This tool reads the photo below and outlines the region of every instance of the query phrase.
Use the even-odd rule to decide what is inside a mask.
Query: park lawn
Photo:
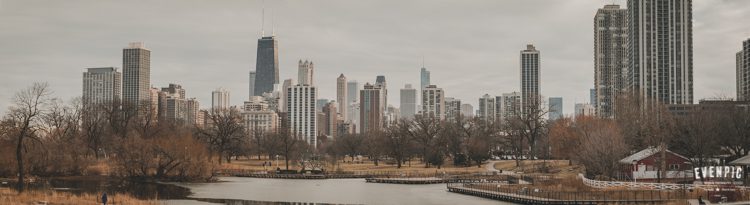
[[[100,196],[92,194],[82,194],[78,195],[67,192],[53,191],[27,191],[19,194],[17,191],[5,188],[0,188],[0,204],[10,204],[8,205],[17,204],[43,204],[45,203],[51,205],[67,205],[90,204],[99,204]],[[152,200],[140,200],[128,195],[116,194],[108,195],[108,204],[118,204],[141,205],[155,205],[159,202]]]
[[[453,166],[451,161],[446,161],[444,166],[439,169],[433,165],[428,168],[425,168],[424,163],[417,161],[412,161],[411,164],[407,163],[402,164],[402,168],[397,168],[397,164],[388,164],[384,161],[380,161],[377,167],[371,160],[364,160],[357,162],[353,162],[350,160],[338,160],[337,164],[327,163],[326,170],[333,171],[356,172],[405,172],[419,174],[452,173],[474,173],[487,172],[487,170],[483,164],[481,167],[473,166],[466,167],[462,166]],[[275,160],[270,160],[263,158],[259,160],[255,157],[249,159],[243,158],[238,160],[234,160],[230,163],[223,163],[220,168],[227,169],[236,169],[256,171],[267,171],[274,170],[277,166],[262,166],[264,162],[270,161],[271,163],[275,163]],[[279,160],[279,166],[281,169],[285,169],[284,160]],[[290,169],[299,169],[296,164],[290,162]]]

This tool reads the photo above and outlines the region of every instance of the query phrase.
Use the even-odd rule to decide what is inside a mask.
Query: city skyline
[[[387,6],[388,2],[376,2],[352,5],[346,2],[335,2],[337,9],[375,6],[361,14],[351,14],[354,18],[336,26],[326,25],[328,16],[309,16],[303,20],[291,20],[300,15],[313,14],[325,9],[321,6],[302,13],[293,12],[307,4],[290,4],[283,2],[266,3],[268,8],[274,8],[279,51],[280,79],[294,78],[296,73],[295,64],[298,59],[309,58],[317,63],[315,83],[324,99],[336,99],[335,79],[341,72],[351,81],[372,82],[376,75],[385,75],[392,93],[406,84],[418,84],[423,54],[426,66],[431,72],[432,84],[445,89],[448,96],[476,106],[476,100],[485,93],[495,96],[519,90],[517,49],[531,42],[544,52],[541,92],[542,97],[559,96],[566,98],[565,111],[571,110],[574,103],[587,102],[587,92],[593,83],[593,49],[591,26],[575,26],[581,24],[590,24],[595,12],[606,2],[574,1],[541,3],[534,0],[521,6],[514,2],[486,3],[488,7],[466,17],[461,13],[444,16],[431,16],[431,21],[418,16],[424,12],[444,9],[433,5],[418,9],[414,3],[408,3],[395,11],[403,22],[384,24],[382,30],[400,30],[395,36],[391,32],[362,35],[361,27],[348,23],[359,21],[366,22],[374,20],[365,18],[364,14]],[[0,107],[8,107],[12,91],[28,86],[30,68],[50,74],[37,77],[33,81],[47,81],[62,99],[67,100],[80,95],[80,73],[90,67],[120,67],[123,44],[135,41],[143,41],[151,52],[151,85],[156,87],[174,83],[181,85],[206,108],[210,103],[211,91],[217,87],[224,87],[236,94],[230,105],[241,105],[247,98],[239,93],[248,93],[247,72],[255,69],[255,50],[260,33],[260,1],[237,3],[236,8],[225,5],[210,5],[207,9],[215,12],[229,9],[228,16],[211,17],[197,22],[183,22],[177,17],[141,25],[137,21],[108,16],[97,19],[76,15],[74,11],[87,11],[95,15],[99,12],[73,2],[70,14],[52,8],[19,1],[3,1],[0,5],[0,26],[10,28],[0,35],[2,44],[0,62],[4,72],[0,97]],[[748,38],[749,26],[730,22],[725,20],[748,18],[749,13],[731,9],[747,8],[750,2],[730,1],[718,5],[698,1],[694,3],[695,85],[695,100],[714,97],[735,97],[735,55],[742,41]],[[488,23],[502,17],[502,6],[530,13],[511,12],[513,19],[531,25],[524,16],[560,7],[559,26],[543,20],[537,24],[545,28],[523,27],[519,30],[558,29],[567,25],[572,27],[553,34],[546,32],[530,35],[523,32],[500,28],[507,24],[494,24]],[[27,34],[35,28],[50,24],[46,21],[32,21],[22,25],[15,24],[24,14],[44,18],[59,17],[60,25],[82,25],[78,30],[69,30],[53,26],[52,32],[62,32],[61,38],[48,40],[41,36]],[[102,30],[85,26],[112,26],[116,21],[107,20],[121,20],[124,27],[102,31],[117,33],[127,29],[132,35],[101,35],[100,39],[89,39],[86,32]],[[198,35],[175,36],[191,30],[190,25],[206,21],[230,21],[234,23],[211,25],[195,30]],[[435,23],[445,19],[447,28],[427,39],[431,30],[440,27],[406,27],[426,23]],[[462,23],[470,21],[478,15],[489,17],[486,22],[463,28]],[[175,15],[190,15],[189,8],[178,5],[175,9]],[[236,32],[230,38],[214,33],[210,29]],[[387,103],[398,107],[399,96],[392,94]],[[103,1],[99,6],[138,6]],[[156,24],[167,25],[161,35],[152,26]],[[478,37],[459,41],[454,37],[471,34]],[[397,37],[398,49],[387,49],[394,44],[387,41]],[[709,37],[722,31],[725,38],[717,39]],[[36,42],[30,45],[16,46],[16,42]],[[464,7],[482,7],[477,2]],[[334,44],[326,44],[339,39],[347,40]],[[64,53],[50,51],[63,49],[69,50]],[[624,7],[625,1],[613,1]],[[52,9],[57,12],[44,13],[45,9]],[[567,40],[562,42],[553,42],[562,37]],[[213,56],[220,51],[227,56]],[[341,47],[344,51],[335,51],[333,47]],[[31,6],[37,9],[15,9]],[[462,80],[456,80],[455,76],[462,76]],[[442,44],[437,48],[430,44]]]

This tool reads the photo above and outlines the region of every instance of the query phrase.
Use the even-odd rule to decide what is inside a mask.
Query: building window
[[[679,170],[679,165],[677,164],[670,164],[669,166],[669,170]]]

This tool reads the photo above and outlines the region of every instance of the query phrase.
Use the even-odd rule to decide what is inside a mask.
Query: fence
[[[690,190],[694,189],[713,190],[719,187],[716,185],[707,185],[685,184],[661,183],[652,183],[634,182],[612,181],[602,181],[587,179],[583,174],[579,174],[579,176],[582,180],[585,185],[596,188],[618,188],[641,189],[666,190],[681,190],[686,189]],[[746,190],[750,188],[746,187],[738,186],[734,188],[742,189]]]
[[[676,191],[656,190],[628,190],[606,191],[577,191],[573,192],[557,191],[550,191],[535,189],[531,189],[521,186],[511,186],[494,183],[448,183],[447,187],[449,191],[454,192],[519,203],[538,204],[589,204],[612,203],[661,203],[678,199],[684,197],[681,193]]]

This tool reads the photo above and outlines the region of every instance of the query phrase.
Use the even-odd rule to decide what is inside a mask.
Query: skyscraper
[[[442,88],[439,88],[435,85],[428,85],[422,92],[422,115],[428,117],[433,117],[440,120],[445,120],[446,109],[445,94]]]
[[[164,103],[160,117],[170,122],[175,122],[184,123],[188,118],[188,105],[186,99],[186,93],[182,86],[178,84],[170,83],[168,87],[163,87],[160,92],[165,95],[163,101],[160,101]]]
[[[402,118],[411,119],[413,118],[416,113],[416,100],[417,96],[416,89],[412,88],[412,84],[406,84],[405,87],[400,90],[400,114]]]
[[[508,120],[517,117],[521,114],[522,109],[521,104],[522,106],[522,98],[521,93],[517,92],[514,92],[510,93],[505,93],[502,95],[503,103],[502,102],[503,108],[503,120]]]
[[[316,103],[317,92],[316,87],[308,85],[297,84],[287,89],[287,102],[285,102],[287,109],[287,117],[290,128],[293,133],[297,134],[309,144],[316,148],[317,138],[317,120]]]
[[[313,85],[313,79],[314,65],[312,61],[310,61],[304,60],[306,61],[299,60],[298,67],[298,83],[301,85]]]
[[[114,67],[104,67],[102,68],[89,68],[83,74],[82,102],[84,106],[94,106],[100,104],[112,103],[117,102],[120,100],[122,93],[121,89],[122,79],[122,74]]]
[[[127,48],[123,49],[123,102],[132,109],[136,109],[140,107],[142,102],[149,102],[150,92],[150,53],[151,51],[145,48],[143,43],[139,42],[129,43]]]
[[[322,112],[324,106],[328,104],[330,101],[327,99],[317,99],[316,102],[316,111],[318,112]]]
[[[563,98],[561,97],[551,97],[550,96],[549,101],[548,119],[552,121],[562,118],[563,114]]]
[[[293,79],[287,79],[283,81],[281,96],[278,103],[280,108],[281,108],[280,111],[283,112],[287,112],[287,106],[286,106],[288,99],[288,95],[287,90],[293,86],[294,84]]]
[[[258,41],[257,47],[256,68],[256,77],[254,89],[254,94],[259,96],[266,92],[272,92],[274,88],[274,84],[278,84],[279,82],[278,44],[275,36],[262,36]]]
[[[187,111],[186,120],[186,124],[191,125],[197,125],[202,124],[200,113],[201,115],[199,100],[198,102],[195,98],[191,98],[186,100],[186,113]]]
[[[427,87],[431,83],[430,76],[430,71],[429,71],[424,67],[422,67],[420,71],[420,90],[421,90]]]
[[[736,72],[737,94],[737,99],[740,101],[750,101],[750,39],[743,41],[742,50],[736,54]]]
[[[609,118],[614,116],[613,109],[617,95],[621,94],[625,83],[625,74],[627,66],[627,52],[628,30],[627,20],[628,16],[627,9],[621,9],[619,5],[606,5],[598,10],[594,18],[594,46],[595,72],[594,88],[591,94],[591,98],[590,103],[597,109],[597,114],[601,117]]]
[[[338,110],[338,112],[342,118],[344,122],[348,122],[349,121],[349,117],[348,113],[349,105],[348,103],[347,80],[343,73],[337,78],[337,96],[336,100],[338,104],[337,106]],[[334,128],[332,129],[336,129],[338,128]]]
[[[366,133],[379,130],[382,128],[383,122],[384,107],[381,104],[382,87],[366,83],[360,93],[359,107],[360,111],[360,133]]]
[[[249,74],[249,96],[250,98],[254,96],[256,96],[255,91],[255,85],[256,75],[256,71],[250,71]]]
[[[489,95],[490,94],[486,94],[479,98],[477,116],[481,120],[487,122],[491,122],[497,120],[495,119],[496,113],[496,105],[495,98]]]
[[[224,89],[225,88],[218,88],[218,89],[212,92],[212,109],[217,109],[221,110],[224,109],[228,109],[230,108],[229,103],[230,105],[230,95],[229,91]]]
[[[338,136],[337,132],[338,130],[338,122],[339,120],[337,110],[338,110],[336,106],[337,106],[338,102],[333,101],[328,103],[323,107],[322,111],[325,115],[324,120],[325,120],[324,127],[324,134],[332,138]]]
[[[383,107],[382,109],[384,112],[387,107],[388,102],[387,100],[388,94],[387,89],[385,76],[383,75],[379,75],[377,76],[376,77],[376,86],[380,86],[383,93],[379,96],[381,96],[381,106]]]
[[[446,97],[445,100],[445,118],[450,121],[452,120],[456,120],[458,117],[462,115],[461,99],[458,99],[450,97]]]
[[[470,104],[462,104],[461,107],[461,111],[464,116],[469,117],[469,118],[474,116],[474,109],[472,105]]]
[[[540,52],[535,49],[534,45],[528,44],[526,50],[520,51],[521,95],[521,106],[524,113],[533,109],[538,109],[540,105],[539,85],[540,69]]]
[[[692,0],[628,0],[628,55],[627,88],[631,91],[640,96],[640,105],[653,108],[657,103],[672,104],[693,104],[693,75]]]
[[[348,118],[351,123],[352,127],[358,128],[360,127],[359,122],[360,118],[359,105],[359,94],[360,90],[358,86],[358,81],[347,81],[347,93],[348,91],[347,98],[347,107],[348,111],[347,112],[349,116]],[[359,132],[359,129],[353,129],[354,133]]]

